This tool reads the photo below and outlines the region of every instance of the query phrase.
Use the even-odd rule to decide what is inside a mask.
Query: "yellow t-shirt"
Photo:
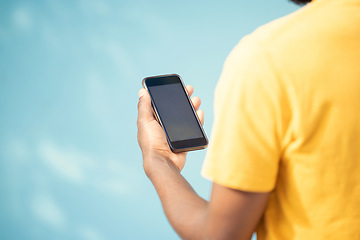
[[[215,117],[211,140],[202,172],[204,176],[221,185],[240,190],[254,192],[272,192],[268,205],[257,229],[258,239],[360,239],[360,0],[316,0],[292,14],[277,20],[260,28],[240,42],[231,53],[226,62],[215,93]]]

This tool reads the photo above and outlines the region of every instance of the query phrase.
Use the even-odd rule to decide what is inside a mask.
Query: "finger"
[[[200,121],[201,125],[204,125],[204,114],[203,110],[198,110],[197,113],[198,117]]]
[[[154,119],[153,112],[151,104],[151,99],[148,92],[143,87],[141,90],[140,88],[138,95],[139,93],[138,112],[138,121],[140,120],[144,120],[149,121]]]
[[[186,88],[187,92],[189,96],[190,98],[192,94],[193,94],[194,90],[194,89],[191,85],[187,85]]]
[[[146,94],[147,91],[145,90],[147,89],[141,88],[138,93],[139,99],[145,94]]]
[[[198,110],[201,104],[201,99],[198,97],[196,96],[191,99],[191,100],[194,107],[196,111]]]

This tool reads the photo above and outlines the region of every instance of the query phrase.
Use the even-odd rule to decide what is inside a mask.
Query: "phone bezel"
[[[142,84],[144,88],[148,91],[151,98],[153,110],[154,110],[154,114],[165,132],[167,139],[169,145],[171,150],[176,153],[197,150],[206,148],[208,144],[208,140],[194,107],[189,97],[188,93],[184,84],[181,78],[178,74],[167,74],[165,75],[151,76],[143,79]],[[154,86],[171,84],[175,83],[181,83],[182,88],[185,93],[189,106],[190,106],[195,117],[198,125],[202,133],[203,137],[199,138],[180,140],[182,141],[170,141],[167,131],[162,122],[161,117],[158,113],[156,106],[151,93],[147,87]],[[156,83],[149,81],[157,79]]]

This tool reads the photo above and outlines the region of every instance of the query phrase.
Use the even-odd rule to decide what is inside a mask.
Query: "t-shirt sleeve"
[[[202,171],[203,176],[218,184],[238,190],[254,192],[270,192],[275,187],[281,154],[282,140],[288,125],[289,113],[286,98],[283,93],[280,81],[280,75],[276,70],[270,57],[262,48],[255,44],[250,44],[245,39],[238,44],[226,60],[222,74],[216,88],[215,97],[215,112],[214,123],[208,149]]]

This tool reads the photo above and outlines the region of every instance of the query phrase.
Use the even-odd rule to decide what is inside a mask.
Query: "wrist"
[[[165,171],[174,170],[180,173],[180,170],[178,169],[170,158],[164,155],[154,154],[150,153],[145,156],[143,156],[143,166],[145,173],[150,180],[152,180],[154,175],[160,174]]]

